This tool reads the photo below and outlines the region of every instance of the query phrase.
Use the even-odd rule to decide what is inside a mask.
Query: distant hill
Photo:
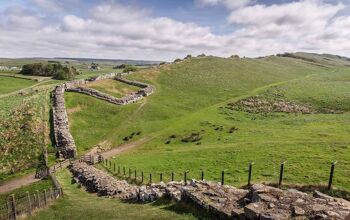
[[[157,65],[163,61],[157,61],[139,60],[133,60],[115,59],[102,59],[84,58],[73,58],[59,57],[55,57],[54,60],[67,61],[89,62],[107,63],[116,64],[127,64],[139,66],[150,65]]]
[[[283,57],[287,57],[304,60],[310,62],[328,65],[339,65],[350,66],[350,58],[342,56],[329,54],[323,54],[309,53],[301,52],[297,52],[295,53],[291,53],[277,54],[277,56]]]

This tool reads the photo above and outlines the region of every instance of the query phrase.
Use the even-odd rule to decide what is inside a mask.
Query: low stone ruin
[[[70,168],[74,177],[78,182],[86,187],[88,191],[97,193],[102,196],[108,196],[120,198],[129,201],[142,202],[153,201],[164,196],[172,198],[175,202],[188,202],[193,204],[206,211],[217,219],[274,219],[278,220],[283,219],[343,219],[350,214],[350,202],[339,198],[334,198],[315,191],[314,196],[292,189],[288,190],[284,190],[260,184],[253,185],[247,189],[238,189],[234,187],[205,181],[200,181],[192,180],[186,185],[182,182],[172,182],[138,186],[129,184],[123,180],[118,180],[104,172],[94,167],[82,162],[74,162]]]
[[[77,87],[73,88],[70,88],[65,91],[74,92],[76,92],[91,96],[117,105],[125,105],[127,104],[136,102],[142,99],[143,97],[143,95],[134,93],[135,94],[130,94],[125,96],[121,98],[117,98],[113,96],[107,94],[91,88],[81,87]]]
[[[64,92],[66,91],[77,92],[95,97],[108,102],[118,105],[124,105],[136,102],[140,100],[145,96],[152,94],[154,90],[154,87],[147,84],[142,83],[134,81],[129,81],[120,77],[127,74],[111,73],[87,79],[83,79],[67,82],[57,86],[56,87],[53,92],[53,119],[54,133],[56,144],[60,157],[67,158],[76,158],[76,146],[73,138],[69,130],[68,118],[67,113],[65,107]],[[95,81],[104,79],[108,79],[113,78],[119,81],[132,85],[137,86],[141,88],[138,92],[129,94],[121,98],[117,98],[112,96],[90,88],[82,87],[82,85]]]

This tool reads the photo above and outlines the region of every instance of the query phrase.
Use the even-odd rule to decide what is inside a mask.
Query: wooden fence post
[[[136,181],[137,178],[137,170],[135,168],[134,173],[134,177]]]
[[[9,201],[6,202],[7,210],[7,215],[9,220],[11,220],[12,216],[12,210],[11,212],[12,209],[11,202]]]
[[[188,171],[185,171],[184,174],[184,183],[186,187],[187,184],[187,175]]]
[[[149,178],[149,183],[152,184],[152,173],[150,173]]]
[[[13,193],[11,196],[11,203],[12,217],[13,219],[17,219],[17,215],[16,211],[17,213],[16,206],[15,196]]]
[[[161,172],[160,174],[160,182],[164,181],[163,180],[163,176]]]
[[[116,166],[114,161],[113,168],[115,174],[116,171]]]
[[[141,183],[143,183],[144,179],[144,172],[142,170],[141,175]]]
[[[278,187],[280,188],[282,184],[283,179],[284,167],[284,163],[286,162],[282,162],[280,166],[280,173]]]
[[[129,168],[129,178],[131,178],[131,168]]]
[[[125,165],[123,168],[123,174],[125,177],[126,174]]]
[[[47,198],[46,189],[44,189],[44,206],[48,205],[47,204]]]
[[[118,174],[120,174],[120,165],[118,165]]]
[[[223,171],[222,170],[221,177],[221,185],[224,185],[224,176],[225,172]]]
[[[248,186],[252,185],[251,184],[252,170],[252,165],[255,163],[251,162],[249,163],[248,176]]]
[[[331,164],[331,169],[329,179],[328,188],[326,189],[331,190],[332,186],[333,179],[334,173],[335,165],[337,162],[336,161]]]
[[[204,178],[204,171],[202,169],[201,174],[201,179],[203,182]]]
[[[38,206],[39,209],[41,206],[40,195],[38,190],[36,190],[37,194]]]
[[[171,181],[174,181],[174,172],[172,172],[171,175]]]
[[[28,191],[26,192],[27,196],[27,207],[28,211],[27,209],[28,215],[31,215],[32,206],[31,203],[30,195]]]

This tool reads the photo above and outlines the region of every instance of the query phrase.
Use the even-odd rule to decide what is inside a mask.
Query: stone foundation
[[[288,190],[284,190],[260,184],[253,185],[247,190],[205,181],[200,181],[192,180],[186,187],[183,182],[172,182],[138,186],[129,184],[123,180],[118,180],[106,173],[94,167],[81,162],[74,162],[70,168],[74,177],[78,182],[86,187],[88,191],[98,193],[99,195],[115,197],[130,201],[141,202],[153,201],[164,196],[172,198],[178,202],[188,202],[197,205],[199,209],[203,209],[213,215],[217,219],[269,219],[273,220],[288,219],[343,219],[350,214],[350,202],[339,198],[334,198],[315,191],[314,196],[292,189]]]

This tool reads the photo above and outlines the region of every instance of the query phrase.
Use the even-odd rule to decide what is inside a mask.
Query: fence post
[[[281,187],[283,179],[284,167],[285,162],[282,162],[280,166],[280,173],[278,187]]]
[[[129,168],[129,178],[131,178],[131,168]]]
[[[135,181],[137,178],[137,170],[135,168],[134,175]]]
[[[111,159],[109,162],[109,169],[111,169]]]
[[[221,185],[224,185],[224,176],[225,172],[223,171],[222,170],[221,177]]]
[[[184,183],[186,187],[187,184],[187,172],[189,171],[185,171],[184,174]]]
[[[31,215],[31,204],[30,195],[28,191],[26,192],[27,196],[27,207],[28,211],[27,209],[28,215]]]
[[[48,205],[47,204],[47,198],[46,189],[44,189],[44,206]]]
[[[331,169],[329,179],[328,188],[326,189],[331,190],[332,186],[333,178],[334,174],[335,164],[338,162],[333,162],[331,165]]]
[[[252,170],[252,165],[255,163],[251,162],[249,163],[248,178],[248,186],[252,185],[251,184]]]
[[[54,198],[53,191],[52,187],[50,187],[50,199],[53,200]]]
[[[125,165],[123,168],[123,174],[125,177],[126,174]]]
[[[204,171],[202,169],[201,174],[201,179],[203,182],[204,178]]]
[[[171,175],[171,181],[174,181],[174,172],[172,172]]]
[[[12,213],[11,209],[12,210],[11,206],[10,201],[7,200],[6,204],[7,208],[7,215],[9,220],[12,218],[11,213]]]
[[[38,206],[39,209],[41,206],[40,195],[38,190],[36,190],[37,194]]]
[[[160,174],[160,182],[164,181],[163,180],[163,176],[161,172]]]
[[[144,179],[144,172],[142,170],[141,175],[141,183],[143,183]]]
[[[13,219],[17,219],[16,206],[15,196],[13,193],[11,196],[11,203],[12,217]]]
[[[114,174],[116,172],[116,168],[115,161],[113,166]]]
[[[152,173],[150,173],[149,178],[149,183],[152,184]]]

